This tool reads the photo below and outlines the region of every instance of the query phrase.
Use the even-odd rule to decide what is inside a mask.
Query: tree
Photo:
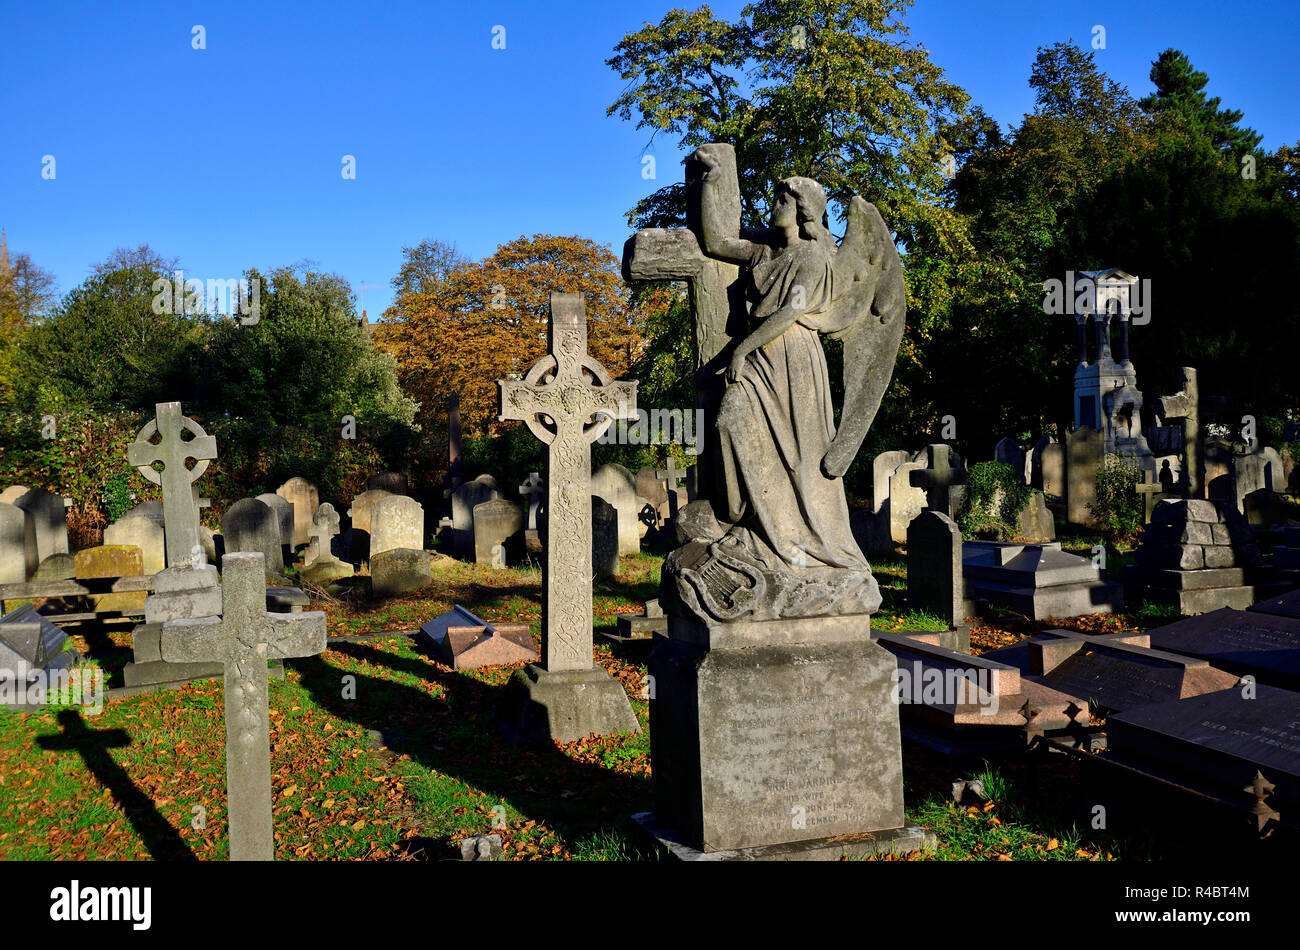
[[[96,409],[151,409],[155,402],[187,398],[193,391],[193,360],[203,339],[203,315],[160,312],[153,306],[156,295],[155,281],[171,276],[136,258],[120,267],[107,261],[95,266],[88,278],[72,290],[53,309],[47,318],[30,327],[22,339],[19,356],[18,401],[27,408],[52,410],[69,404]]]
[[[481,261],[460,265],[440,277],[398,297],[375,328],[377,345],[395,358],[402,386],[422,403],[421,421],[429,427],[445,428],[445,402],[453,392],[460,395],[462,425],[467,436],[496,431],[497,380],[525,372],[546,351],[548,300],[551,291],[583,293],[586,302],[589,352],[617,377],[625,373],[642,350],[639,319],[620,276],[619,264],[609,249],[584,238],[538,235],[514,239]],[[407,248],[403,273],[421,251]]]
[[[200,401],[211,408],[263,425],[339,427],[345,414],[363,422],[408,426],[413,423],[417,406],[401,392],[393,362],[377,350],[358,319],[352,287],[340,276],[294,267],[280,267],[264,275],[256,270],[247,271],[246,280],[260,282],[260,306],[255,323],[245,323],[246,318],[217,318],[210,323],[210,341],[204,356],[208,386]]]
[[[35,264],[27,253],[19,253],[13,257],[8,274],[0,276],[0,406],[9,404],[14,398],[17,381],[17,356],[22,337],[28,328],[41,321],[54,304],[55,275]]]
[[[437,240],[425,240],[415,247],[402,247],[404,259],[399,271],[390,282],[398,298],[414,294],[432,294],[443,286],[451,273],[469,263],[468,259],[461,255],[453,245]]]
[[[1152,64],[1150,78],[1155,87],[1155,92],[1143,98],[1140,104],[1143,109],[1157,116],[1175,115],[1187,123],[1191,129],[1209,137],[1214,149],[1240,156],[1257,151],[1263,136],[1249,128],[1239,125],[1245,113],[1239,110],[1220,108],[1221,97],[1207,98],[1204,89],[1209,80],[1208,74],[1195,69],[1187,55],[1181,51],[1171,48],[1163,51]]]

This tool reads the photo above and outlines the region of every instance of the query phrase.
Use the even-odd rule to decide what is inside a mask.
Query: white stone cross
[[[182,415],[180,402],[156,403],[156,418],[145,425],[136,436],[136,441],[128,446],[128,461],[148,480],[162,487],[164,515],[166,562],[168,566],[180,565],[189,559],[193,546],[200,544],[198,510],[191,484],[203,475],[211,460],[217,459],[217,443],[196,422]],[[192,470],[186,467],[186,459],[194,459],[197,463]],[[152,467],[156,461],[164,464],[161,474]],[[187,429],[194,437],[186,442],[181,436]],[[156,432],[160,437],[157,445],[151,441]]]
[[[537,361],[521,380],[498,380],[501,421],[524,421],[537,438],[548,445],[546,488],[547,533],[543,572],[543,668],[551,672],[592,669],[593,624],[591,595],[592,551],[590,446],[616,418],[636,419],[636,381],[614,381],[606,369],[587,353],[585,308],[581,295],[554,293],[550,296],[550,352]]]
[[[537,513],[540,500],[543,494],[544,484],[537,472],[531,472],[528,480],[519,486],[518,491],[521,496],[526,495],[528,500],[526,525],[528,530],[537,530]]]
[[[169,621],[164,625],[161,640],[161,655],[166,662],[222,662],[224,666],[229,860],[274,860],[268,712],[268,660],[317,655],[326,649],[326,620],[324,612],[278,614],[266,611],[265,560],[261,552],[227,553],[222,559],[222,616]]]

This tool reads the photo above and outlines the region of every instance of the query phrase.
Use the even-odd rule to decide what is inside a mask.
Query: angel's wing
[[[857,195],[849,203],[846,232],[832,266],[837,288],[837,297],[821,329],[843,342],[844,403],[839,427],[821,465],[828,476],[841,477],[854,459],[873,420],[892,375],[904,328],[906,296],[901,263],[890,231],[876,208]]]

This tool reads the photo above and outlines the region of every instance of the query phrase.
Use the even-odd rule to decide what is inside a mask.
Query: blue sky
[[[658,182],[640,177],[648,133],[605,113],[622,84],[604,62],[622,35],[688,1],[363,3],[7,4],[0,14],[0,109],[5,117],[0,162],[0,218],[13,252],[26,251],[68,290],[113,248],[146,243],[180,259],[189,277],[236,277],[250,265],[264,268],[310,259],[350,280],[373,319],[392,300],[388,282],[400,264],[402,246],[437,237],[478,258],[523,233],[579,234],[620,249],[628,234],[624,214],[641,195],[680,175],[680,154],[667,138],[655,144]],[[1300,43],[1300,5],[1291,0],[1248,2],[1066,2],[918,0],[906,18],[915,42],[1000,123],[1016,123],[1033,105],[1027,78],[1037,46],[1071,38],[1086,45],[1097,23],[1107,28],[1098,64],[1138,96],[1147,93],[1149,64],[1164,47],[1180,47],[1211,79],[1208,92],[1243,112],[1269,149],[1300,138],[1300,98],[1293,58]],[[717,15],[734,19],[742,2],[711,3]],[[192,26],[206,29],[206,50],[191,49]],[[344,154],[356,158],[356,180],[340,176]],[[55,179],[40,177],[44,155],[55,156]],[[505,26],[505,50],[492,49],[492,30]]]

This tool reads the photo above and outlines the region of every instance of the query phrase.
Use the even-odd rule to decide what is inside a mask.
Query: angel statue
[[[694,502],[679,516],[678,537],[685,542],[665,562],[662,597],[678,613],[708,622],[870,614],[879,607],[881,595],[852,533],[842,477],[857,454],[890,379],[902,335],[906,305],[902,268],[891,234],[876,208],[857,195],[848,204],[845,238],[838,245],[825,224],[827,197],[820,183],[805,177],[789,177],[778,184],[769,228],[741,232],[734,150],[714,143],[698,148],[690,160],[697,163],[697,236],[704,256],[739,266],[744,312],[730,322],[733,332],[713,364],[726,380],[717,406],[714,469],[707,500]],[[837,428],[821,333],[843,340],[844,403]]]

